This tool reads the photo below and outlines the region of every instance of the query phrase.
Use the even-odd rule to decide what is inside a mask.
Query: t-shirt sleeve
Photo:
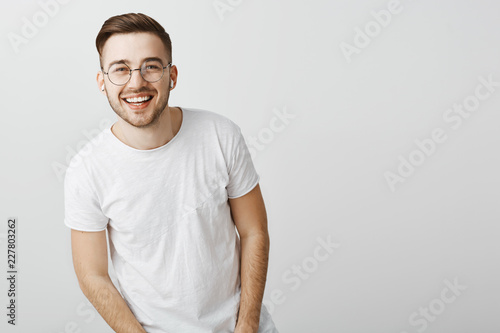
[[[249,192],[258,184],[260,177],[256,170],[252,161],[250,153],[239,127],[233,123],[234,129],[233,143],[231,146],[228,169],[229,175],[229,181],[227,186],[228,198],[232,199],[243,196]]]
[[[65,214],[64,221],[65,225],[73,229],[84,231],[101,231],[107,228],[108,219],[102,212],[97,195],[91,184],[90,179],[82,166],[78,168],[68,168],[65,175],[64,184],[64,200]]]

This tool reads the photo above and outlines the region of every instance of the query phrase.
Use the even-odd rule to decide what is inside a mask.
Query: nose
[[[135,88],[136,87],[140,87],[144,85],[147,85],[148,82],[144,80],[141,74],[140,69],[135,69],[131,70],[131,76],[127,86]],[[134,76],[134,72],[138,72],[135,74]]]

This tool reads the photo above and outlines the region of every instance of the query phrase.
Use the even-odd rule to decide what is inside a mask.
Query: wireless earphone
[[[104,83],[101,88],[102,91],[104,91],[105,85],[104,87]]]

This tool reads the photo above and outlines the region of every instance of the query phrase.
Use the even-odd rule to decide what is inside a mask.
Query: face
[[[165,68],[163,76],[159,81],[153,83],[143,80],[139,70],[133,71],[130,79],[125,85],[119,86],[110,82],[108,76],[99,71],[98,76],[98,86],[105,85],[105,93],[112,108],[118,116],[131,125],[140,128],[148,127],[154,125],[165,110],[168,104],[171,78],[174,82],[177,74],[174,66]],[[160,38],[150,33],[132,33],[128,34],[117,34],[110,37],[107,41],[102,51],[102,64],[104,72],[108,72],[111,64],[121,60],[132,69],[140,68],[145,59],[152,58],[159,58],[165,67],[169,61],[167,53]],[[136,98],[135,103],[132,99]]]

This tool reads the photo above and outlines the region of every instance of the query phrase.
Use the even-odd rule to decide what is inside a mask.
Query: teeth
[[[145,101],[150,99],[150,96],[146,96],[148,97],[142,97],[136,98],[138,97],[131,98],[127,98],[126,101],[130,103],[141,103]]]

